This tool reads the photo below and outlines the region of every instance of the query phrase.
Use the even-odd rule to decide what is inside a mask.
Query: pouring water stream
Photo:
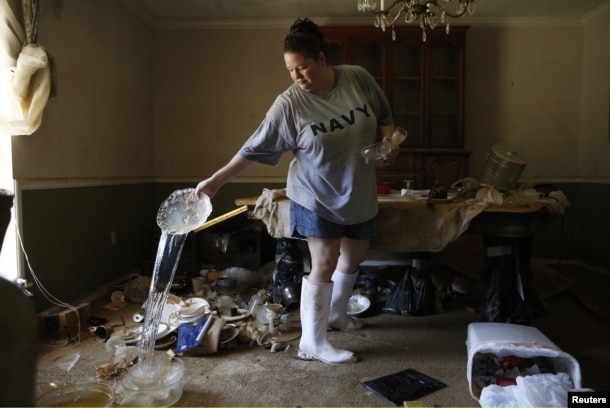
[[[154,358],[154,347],[162,314],[186,238],[188,233],[198,228],[206,221],[212,210],[211,204],[208,196],[204,195],[201,199],[197,198],[193,188],[174,191],[161,205],[157,215],[157,223],[162,232],[158,247],[149,293],[145,306],[146,312],[139,348],[138,364],[140,368],[140,373],[147,373],[152,378],[156,372],[153,364]]]

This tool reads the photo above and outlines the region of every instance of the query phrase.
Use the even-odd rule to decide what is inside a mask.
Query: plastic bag
[[[197,322],[196,324],[188,323],[181,323],[178,329],[178,334],[177,345],[175,351],[177,353],[182,353],[192,348],[199,346],[203,338],[206,334],[214,319],[214,316],[202,316]]]
[[[522,290],[522,283],[520,274],[518,272],[517,261],[512,253],[508,255],[500,257],[486,257],[485,262],[483,276],[486,287],[486,295],[487,303],[480,319],[481,322],[491,322],[512,323],[530,325],[530,320],[525,302],[521,296]]]
[[[300,293],[301,281],[304,274],[304,255],[300,248],[297,240],[290,238],[278,238],[276,241],[276,253],[275,257],[276,267],[276,272],[273,281],[272,297],[275,303],[280,303],[285,306],[289,306],[292,300],[300,302]],[[295,294],[295,299],[287,299],[285,295],[286,290]]]
[[[383,312],[388,313],[405,315],[420,316],[433,314],[436,310],[435,299],[435,289],[429,271],[410,268],[405,274],[401,280],[392,290],[382,310]]]
[[[516,385],[502,387],[494,384],[487,386],[482,390],[479,402],[482,407],[567,407],[568,391],[572,390],[573,386],[572,382],[568,374],[564,373],[556,374],[541,374],[529,376],[520,376],[516,378]]]

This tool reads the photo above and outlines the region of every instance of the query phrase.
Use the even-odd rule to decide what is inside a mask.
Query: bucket
[[[475,400],[480,401],[482,389],[489,385],[489,379],[498,376],[498,367],[489,364],[484,357],[495,356],[494,361],[516,359],[526,359],[544,361],[548,364],[548,368],[555,373],[565,373],[569,375],[575,389],[581,389],[581,374],[579,362],[569,354],[563,351],[541,332],[537,328],[516,324],[489,322],[469,323],[466,345],[468,358],[467,367],[467,378],[471,395]]]
[[[523,158],[519,157],[517,153],[505,146],[494,146],[486,155],[486,162],[481,176],[479,180],[482,183],[487,184],[501,190],[508,191],[514,188],[519,178],[527,163]]]

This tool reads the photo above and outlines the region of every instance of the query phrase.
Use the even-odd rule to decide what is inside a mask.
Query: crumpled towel
[[[290,237],[292,234],[290,230],[290,202],[287,197],[286,193],[286,189],[270,189],[264,188],[262,193],[258,198],[252,213],[254,217],[263,221],[267,227],[268,233],[273,237]]]

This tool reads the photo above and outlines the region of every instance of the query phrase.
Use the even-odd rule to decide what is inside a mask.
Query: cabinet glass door
[[[375,79],[382,88],[387,91],[384,75],[384,61],[385,57],[384,46],[382,42],[374,40],[354,40],[349,48],[348,60],[350,64],[358,65],[366,69]]]
[[[458,147],[462,145],[461,103],[461,50],[453,44],[431,44],[429,50],[429,75],[428,100],[429,104],[428,121],[428,145],[432,147]]]
[[[347,60],[347,48],[345,44],[346,40],[344,39],[337,39],[333,38],[331,39],[327,39],[325,45],[327,56],[327,64],[330,66],[345,64]]]
[[[393,110],[394,121],[397,126],[401,126],[407,130],[408,137],[404,145],[418,146],[424,143],[422,124],[422,77],[422,59],[421,46],[413,45],[405,43],[396,42],[393,47],[392,64],[392,72],[390,96],[390,100]]]

